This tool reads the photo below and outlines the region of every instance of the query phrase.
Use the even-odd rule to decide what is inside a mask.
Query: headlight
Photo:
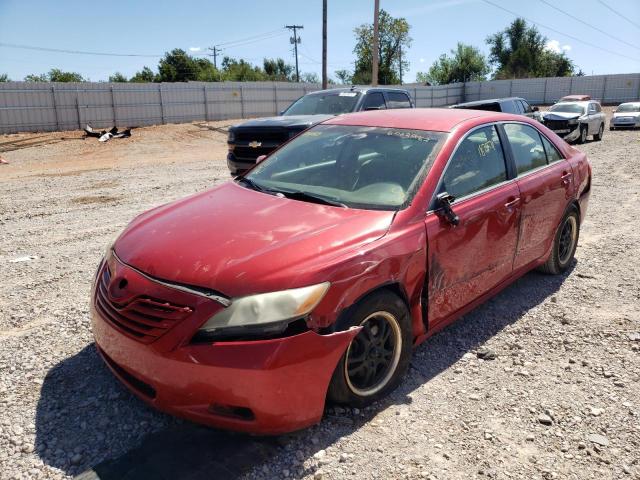
[[[228,142],[234,142],[235,140],[235,132],[233,130],[229,130],[228,135]]]
[[[233,299],[230,306],[214,315],[201,327],[200,332],[211,333],[226,329],[234,329],[246,327],[259,327],[270,331],[270,327],[286,326],[288,322],[308,315],[321,301],[329,287],[330,283],[326,282],[316,285],[294,289],[254,295]]]
[[[577,125],[579,123],[578,119],[570,119],[569,121],[568,119],[568,124],[571,125]]]

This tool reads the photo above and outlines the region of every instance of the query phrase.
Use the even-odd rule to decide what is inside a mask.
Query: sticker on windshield
[[[490,140],[479,145],[478,146],[478,151],[480,155],[480,156],[484,157],[489,153],[496,150],[494,142]]]
[[[358,94],[355,92],[340,92],[338,95],[342,97],[354,97]]]
[[[425,142],[431,141],[432,139],[421,135],[417,133],[412,131],[400,130],[390,130],[385,134],[388,136],[393,136]]]

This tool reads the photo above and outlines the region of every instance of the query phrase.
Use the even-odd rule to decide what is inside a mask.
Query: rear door
[[[391,109],[406,108],[412,108],[411,101],[409,97],[405,92],[393,91],[386,91],[385,94],[386,98],[386,102],[387,108]]]
[[[378,110],[387,108],[384,97],[383,93],[379,91],[369,92],[366,95],[362,105],[362,110]]]
[[[448,222],[439,211],[437,203],[432,203],[432,209],[425,218],[427,232],[429,261],[428,268],[428,317],[431,326],[436,325],[485,293],[511,275],[517,240],[520,209],[518,188],[507,165],[505,154],[495,124],[475,128],[461,141],[452,155],[439,183],[438,193],[447,192],[456,197],[451,207],[460,220],[456,226]]]
[[[514,271],[542,257],[549,249],[559,223],[573,191],[572,169],[569,163],[545,136],[530,125],[521,123],[504,123],[502,127],[508,140],[508,148],[517,170],[517,184],[520,192],[521,204],[521,215],[520,230],[514,264]]]

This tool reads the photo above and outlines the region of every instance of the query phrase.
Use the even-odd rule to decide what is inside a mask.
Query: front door
[[[452,204],[452,210],[459,218],[459,223],[455,226],[436,210],[428,213],[425,219],[428,242],[428,316],[431,327],[439,323],[485,293],[511,275],[517,240],[520,211],[518,187],[514,181],[510,181],[502,146],[495,125],[476,128],[461,142],[449,161],[438,188],[439,193],[446,192],[456,197]]]

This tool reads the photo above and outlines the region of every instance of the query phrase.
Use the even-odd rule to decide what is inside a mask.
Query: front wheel
[[[574,257],[578,242],[580,225],[578,213],[573,207],[563,218],[557,231],[554,240],[551,253],[547,261],[539,268],[542,272],[550,274],[559,274],[565,272],[569,267]]]
[[[383,397],[398,386],[408,369],[412,351],[411,317],[405,304],[396,294],[385,291],[368,296],[358,304],[338,328],[343,329],[361,325],[362,329],[349,345],[335,369],[329,386],[328,399],[335,403],[358,407],[364,407]]]
[[[579,144],[583,144],[586,143],[587,139],[587,126],[581,126],[580,129],[580,135],[578,141]]]
[[[602,139],[604,128],[604,124],[601,124],[599,128],[599,130],[597,134],[594,134],[594,137],[593,137],[595,141],[599,141]]]

